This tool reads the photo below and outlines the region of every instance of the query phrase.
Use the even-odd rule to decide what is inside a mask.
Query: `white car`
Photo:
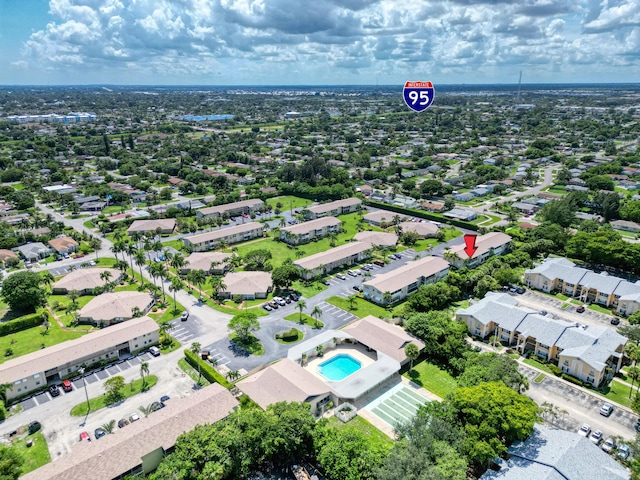
[[[140,416],[136,413],[135,412],[131,414],[129,418],[130,422],[134,422],[140,420]]]
[[[589,437],[589,440],[596,445],[598,445],[602,439],[603,433],[599,430],[594,430]]]
[[[345,280],[347,278],[344,274],[340,273],[338,273],[337,275],[336,273],[336,278],[340,278],[338,279]]]
[[[611,403],[605,402],[602,406],[600,410],[600,414],[607,417],[610,416],[613,411],[614,407]]]
[[[617,447],[613,438],[607,438],[602,446],[602,450],[608,453],[609,453]]]
[[[580,428],[577,433],[582,436],[587,437],[588,437],[591,432],[591,427],[587,424],[583,424]]]
[[[622,444],[618,446],[617,456],[623,459],[627,459],[629,457],[630,453],[630,449],[628,445]]]
[[[357,275],[356,271],[352,270],[348,270],[347,272],[349,276],[356,277]]]

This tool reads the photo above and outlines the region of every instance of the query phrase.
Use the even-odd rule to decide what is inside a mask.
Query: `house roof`
[[[242,271],[240,272],[233,272],[227,273],[224,277],[224,283],[227,287],[224,291],[232,295],[255,294],[253,293],[267,292],[272,285],[271,275],[269,272],[253,271]]]
[[[440,229],[436,225],[430,222],[424,222],[403,222],[399,225],[403,232],[414,232],[420,236],[424,236],[423,237],[436,235]]]
[[[246,208],[256,208],[261,206],[265,203],[259,199],[248,199],[241,201],[209,207],[203,208],[196,211],[199,212],[203,215],[220,214],[229,211]]]
[[[398,240],[398,236],[394,233],[381,232],[371,231],[363,231],[355,234],[354,239],[361,242],[367,243],[371,245],[376,245],[382,247],[389,246],[395,246]]]
[[[175,229],[176,225],[175,219],[152,219],[148,220],[134,220],[127,230],[129,233],[136,232],[140,232],[155,231],[159,228],[163,231],[171,230],[172,231]]]
[[[372,287],[383,293],[388,291],[392,293],[401,289],[417,281],[421,278],[430,276],[449,269],[449,263],[440,257],[428,256],[416,261],[410,262],[403,266],[389,272],[382,274],[375,275],[372,279],[363,283],[363,285]]]
[[[359,242],[351,242],[346,244],[315,254],[294,261],[293,264],[305,270],[313,270],[323,265],[335,262],[353,256],[370,249],[371,245],[367,243]]]
[[[5,261],[10,258],[17,258],[17,257],[16,253],[10,250],[4,249],[0,249],[0,261]]]
[[[336,218],[331,216],[321,218],[282,228],[281,227],[281,231],[288,232],[295,235],[302,235],[310,232],[316,230],[321,229],[327,227],[335,227],[340,226],[342,222]]]
[[[369,315],[343,328],[343,331],[351,335],[360,342],[373,349],[381,352],[395,360],[401,363],[407,359],[404,349],[408,343],[414,343],[421,351],[425,346],[423,342],[411,336],[403,329],[371,315]]]
[[[94,268],[77,269],[71,272],[60,279],[53,284],[53,289],[65,289],[69,291],[77,290],[78,291],[100,287],[105,285],[105,280],[100,279],[103,272],[109,272],[111,275],[109,281],[114,281],[122,276],[122,273],[118,270],[111,268],[106,268],[96,267]]]
[[[218,384],[212,384],[183,398],[173,398],[165,404],[164,408],[126,427],[93,442],[81,442],[74,444],[71,452],[59,461],[51,462],[21,477],[25,480],[66,480],[70,478],[83,478],[95,480],[112,480],[140,465],[144,456],[159,448],[167,450],[174,445],[178,436],[192,430],[198,425],[212,424],[225,418],[238,406],[238,402],[228,390]]]
[[[483,480],[628,480],[631,474],[610,456],[587,439],[573,432],[552,428],[537,423],[532,434],[526,441],[513,443],[508,450],[510,459],[507,463],[508,467],[498,472],[489,469],[480,479]]]
[[[95,321],[102,320],[112,320],[116,318],[132,318],[132,308],[137,307],[142,311],[152,302],[152,297],[149,293],[133,291],[121,291],[104,293],[90,300],[78,313],[79,317],[84,318],[91,318]]]
[[[194,270],[202,270],[206,272],[211,270],[211,264],[214,262],[221,262],[220,265],[224,264],[232,255],[227,253],[217,252],[194,252],[185,258],[186,265],[185,269]]]
[[[233,235],[240,234],[257,230],[261,230],[264,228],[262,224],[257,222],[250,222],[248,223],[242,224],[230,227],[194,235],[186,237],[183,237],[183,240],[187,240],[192,244],[200,244],[209,241],[222,239]]]
[[[385,222],[391,224],[395,220],[393,220],[396,215],[402,219],[406,218],[406,216],[389,211],[383,210],[378,210],[380,211],[375,211],[367,214],[363,216],[363,220],[372,222],[376,223],[380,223]]]
[[[31,255],[35,255],[36,256],[41,253],[48,253],[51,249],[39,241],[23,245],[16,248],[26,259]]]
[[[69,249],[71,247],[76,247],[80,244],[70,237],[64,237],[62,238],[56,238],[48,241],[49,245],[57,251],[61,251]]]
[[[492,249],[500,247],[512,241],[512,237],[501,232],[491,232],[484,235],[477,236],[476,243],[477,250],[472,257],[478,257],[486,253]],[[450,248],[449,252],[453,255],[455,255],[462,259],[466,259],[468,258],[464,250],[466,248],[464,243]]]
[[[50,369],[55,366],[63,365],[84,359],[98,352],[126,342],[136,337],[158,331],[158,324],[151,318],[145,316],[125,322],[113,325],[88,334],[79,338],[67,341],[12,359],[0,365],[0,377],[2,382],[10,383]]]
[[[268,405],[282,401],[293,402],[304,402],[318,396],[325,395],[332,390],[324,382],[289,359],[284,359],[244,379],[237,383],[237,387],[265,410]]]
[[[478,302],[474,303],[468,307],[457,311],[457,315],[467,315],[472,317],[483,325],[486,326],[493,322],[510,331],[514,331],[527,314],[535,311],[517,306],[517,301],[507,294],[497,294],[490,291],[485,298]]]
[[[328,212],[338,208],[342,208],[362,204],[361,200],[357,198],[348,198],[323,204],[311,206],[306,208],[309,212],[316,214],[320,214]]]

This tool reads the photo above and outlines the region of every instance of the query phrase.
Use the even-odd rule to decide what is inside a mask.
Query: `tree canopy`
[[[251,333],[260,329],[260,324],[255,313],[249,312],[244,312],[233,317],[228,324],[228,328],[236,333],[240,340],[246,340]]]
[[[43,279],[37,272],[25,271],[10,275],[4,282],[1,294],[6,303],[10,306],[12,310],[27,311],[32,311],[45,305],[47,297],[45,288],[42,287]]]

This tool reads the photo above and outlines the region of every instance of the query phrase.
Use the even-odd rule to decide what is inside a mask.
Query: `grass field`
[[[328,420],[328,423],[331,427],[338,428],[352,427],[358,430],[375,443],[389,449],[393,446],[394,441],[360,416],[356,416],[348,422],[344,423],[332,415]]]
[[[326,301],[353,314],[358,317],[362,318],[368,315],[372,315],[381,318],[393,318],[395,309],[391,311],[370,302],[361,297],[356,296],[353,303],[354,307],[351,310],[349,301],[345,298],[336,296],[331,296]],[[396,307],[397,309],[401,307]]]
[[[546,365],[532,358],[526,358],[528,359],[523,359],[523,362],[528,365],[532,366],[549,374],[553,375],[553,373],[550,368]]]
[[[302,324],[310,326],[313,328],[320,328],[324,327],[324,323],[319,320],[318,321],[314,318],[302,312]],[[296,313],[291,314],[283,318],[286,320],[300,324],[300,315],[299,311]]]
[[[183,370],[193,381],[197,383],[201,386],[206,386],[210,384],[210,383],[204,376],[200,375],[200,379],[198,383],[198,373],[197,369],[195,369],[187,362],[185,358],[181,358],[183,359],[178,360],[178,364],[179,368]]]
[[[141,392],[142,388],[142,379],[136,379],[133,383],[125,384],[123,392],[125,400],[134,395]],[[106,407],[105,399],[105,395],[101,395],[101,396],[89,399],[90,409],[90,413],[94,413],[99,410]],[[83,416],[87,414],[87,403],[86,401],[73,407],[70,412],[70,415],[75,416]],[[145,377],[147,391],[157,383],[158,379],[155,375],[149,375]]]
[[[313,202],[309,200],[293,196],[278,196],[266,200],[267,204],[272,206],[275,209],[278,203],[282,204],[281,210],[299,209],[307,206],[312,204]]]
[[[24,460],[24,464],[22,466],[22,474],[25,474],[34,470],[50,462],[51,459],[45,438],[40,431],[22,438],[15,440],[11,444],[14,449],[17,450]],[[30,448],[25,445],[29,439],[33,440],[33,444]]]
[[[412,372],[407,372],[403,375],[410,379],[415,383],[438,396],[444,398],[451,393],[457,388],[456,380],[447,372],[436,365],[425,361],[414,365]]]

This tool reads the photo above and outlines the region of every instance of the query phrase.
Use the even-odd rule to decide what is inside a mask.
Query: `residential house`
[[[193,270],[201,270],[207,274],[215,274],[220,275],[225,273],[230,268],[228,262],[232,255],[227,253],[217,252],[194,252],[185,258],[186,266],[179,271],[182,276]]]
[[[407,216],[386,210],[376,210],[376,211],[363,215],[363,221],[368,224],[376,226],[385,227],[393,224],[397,219],[400,221],[405,220]]]
[[[4,249],[0,249],[0,262],[2,262],[3,266],[4,266],[7,260],[12,259],[18,259],[18,255],[14,252],[10,250]]]
[[[60,255],[68,255],[74,252],[78,249],[79,245],[73,238],[70,237],[54,238],[48,242],[51,247]]]
[[[101,361],[111,362],[157,343],[159,339],[159,326],[153,319],[144,316],[125,323],[94,331],[74,340],[70,340],[11,359],[0,365],[0,377],[3,383],[10,383],[14,387],[6,391],[7,401],[24,396],[32,392],[46,388],[49,383],[59,383],[62,379],[70,376],[84,365],[91,365]]]
[[[357,198],[349,198],[307,207],[304,211],[306,219],[311,220],[322,217],[331,216],[337,216],[352,213],[358,211],[362,206],[361,200]]]
[[[421,238],[429,238],[436,237],[439,231],[439,229],[434,223],[426,221],[419,222],[403,222],[398,225],[403,233],[412,232],[416,234]]]
[[[426,201],[421,203],[421,207],[426,210],[432,212],[442,212],[445,210],[444,205],[439,203]]]
[[[223,280],[225,287],[220,293],[223,298],[234,298],[239,297],[244,300],[265,299],[273,288],[271,276],[270,272],[254,271],[241,271],[239,272],[230,272],[225,275]]]
[[[301,277],[305,279],[310,279],[315,277],[324,275],[340,267],[357,263],[369,258],[371,254],[371,244],[360,242],[351,242],[322,252],[299,259],[292,263],[299,269]]]
[[[457,245],[451,248],[444,254],[449,263],[459,269],[465,267],[470,268],[474,268],[488,260],[491,256],[504,254],[509,250],[512,238],[508,235],[501,232],[491,232],[484,235],[477,236],[476,241],[476,245],[477,249],[470,259],[465,250],[465,244]]]
[[[623,315],[629,315],[640,310],[640,283],[628,281],[604,272],[596,273],[590,270],[576,266],[573,262],[563,258],[548,258],[533,269],[525,270],[524,278],[527,286],[546,292],[557,291],[586,303],[595,303],[614,310]]]
[[[193,235],[185,237],[182,239],[186,247],[192,251],[205,251],[215,249],[221,244],[228,245],[262,237],[264,233],[264,228],[262,224],[257,222],[250,222],[231,227]]]
[[[128,234],[130,235],[135,232],[143,234],[149,232],[164,234],[170,234],[174,232],[176,228],[176,220],[172,218],[167,219],[143,220],[134,220],[127,230]]]
[[[196,211],[196,218],[217,218],[226,214],[231,217],[242,214],[248,215],[257,211],[260,207],[264,206],[264,202],[259,199],[249,199],[236,202],[203,208]]]
[[[90,442],[77,442],[71,448],[71,452],[65,455],[62,462],[50,462],[22,477],[23,480],[67,480],[73,478],[79,478],[95,480],[109,480],[136,477],[147,477],[172,450],[179,436],[194,429],[199,425],[213,424],[227,417],[239,406],[238,401],[227,389],[218,384],[214,384],[196,391],[185,397],[172,398],[163,408],[119,431],[114,435],[107,435],[98,441]]]
[[[93,268],[78,269],[74,270],[55,282],[52,286],[52,294],[65,295],[72,291],[76,291],[80,295],[85,295],[92,294],[95,288],[102,287],[108,282],[119,283],[124,274],[119,269],[97,267]],[[108,272],[109,276],[107,280],[103,279],[105,272]]]
[[[370,244],[373,247],[395,247],[398,241],[398,236],[394,233],[381,232],[373,231],[362,231],[355,234],[353,238],[356,241]]]
[[[47,257],[50,253],[51,249],[40,242],[33,242],[15,248],[25,260],[25,261],[34,263],[38,261]]]
[[[467,202],[472,201],[475,197],[473,193],[469,192],[462,192],[464,193],[459,193],[454,195],[453,197],[455,201],[462,202]]]
[[[466,324],[471,334],[484,338],[493,337],[525,354],[531,354],[555,363],[564,372],[597,387],[621,369],[627,339],[609,327],[590,326],[567,322],[542,315],[530,309],[519,306],[516,299],[507,294],[499,294],[490,292],[482,300],[456,312],[457,320]]]
[[[470,222],[478,218],[477,213],[471,210],[462,209],[458,208],[454,208],[449,211],[444,213],[443,216],[449,218]]]
[[[429,256],[409,263],[387,273],[375,275],[371,280],[362,283],[363,294],[366,299],[378,304],[385,305],[399,301],[418,290],[420,286],[434,283],[443,279],[449,271],[449,263],[440,257]]]
[[[134,313],[137,309],[143,316],[150,310],[154,303],[154,299],[149,293],[134,291],[121,291],[104,293],[92,299],[83,307],[78,311],[78,322],[83,323],[89,323],[98,326],[105,326],[125,321],[134,318]]]
[[[332,234],[336,234],[340,232],[341,221],[334,217],[323,217],[311,221],[305,222],[280,229],[280,239],[284,242],[291,245],[297,245],[307,243],[311,241],[326,237]]]
[[[627,480],[631,479],[631,473],[626,468],[588,439],[571,431],[553,428],[542,424],[535,424],[533,433],[527,440],[514,442],[508,449],[505,465],[498,471],[489,469],[479,480],[521,480],[525,479],[568,480]]]
[[[640,224],[632,221],[620,220],[610,221],[611,226],[616,230],[626,231],[635,233],[640,232]]]

